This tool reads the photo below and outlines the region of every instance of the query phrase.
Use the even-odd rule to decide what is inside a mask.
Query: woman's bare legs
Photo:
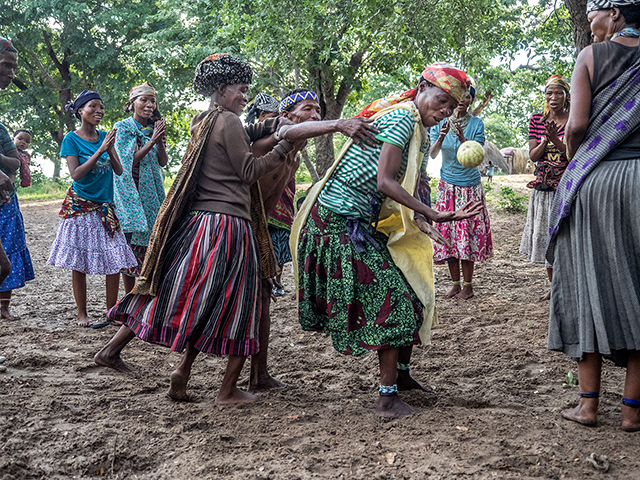
[[[474,296],[472,284],[472,280],[474,269],[474,262],[466,260],[462,260],[462,270],[464,282],[463,288],[459,293],[455,295],[456,298],[460,298],[466,300],[471,298]]]
[[[447,262],[451,278],[454,284],[450,291],[446,295],[445,293],[445,298],[451,298],[455,296],[461,292],[461,288],[460,281],[461,277],[460,272],[460,263],[458,259],[452,259]]]
[[[397,368],[399,348],[389,348],[387,349],[379,350],[378,354],[380,366],[380,384],[386,386],[391,386],[396,384],[397,378]],[[380,396],[377,403],[376,412],[378,416],[390,418],[398,418],[415,413],[414,409],[402,401],[397,394],[390,396]]]
[[[635,351],[630,354],[627,367],[624,390],[624,398],[640,401],[640,351]],[[634,408],[622,405],[622,429],[629,432],[640,431],[640,408]]]
[[[600,392],[602,356],[598,353],[585,353],[582,361],[578,362],[578,378],[581,393]],[[599,402],[599,398],[580,398],[579,404],[574,408],[565,410],[561,412],[562,416],[566,419],[571,420],[585,425],[594,426],[597,422],[597,410]]]
[[[428,391],[413,378],[410,376],[410,370],[405,370],[397,369],[397,385],[399,391],[403,391],[417,389],[417,390]],[[398,359],[398,364],[410,365],[412,350],[412,345],[399,348]]]
[[[86,303],[86,274],[74,270],[72,273],[72,282],[74,298],[78,309],[77,320],[77,326],[88,327],[90,323],[87,312]]]
[[[8,320],[16,320],[16,318],[10,313],[9,309],[12,292],[11,290],[7,290],[9,291],[0,292],[0,318]]]
[[[237,388],[237,382],[247,356],[238,356],[230,355],[228,361],[227,367],[220,390],[216,399],[216,404],[224,405],[244,403],[250,403],[256,401],[258,397],[250,393],[242,391]]]
[[[120,356],[122,350],[135,336],[134,332],[127,326],[123,325],[116,334],[94,357],[94,362],[99,365],[111,368],[124,373],[131,371],[132,369],[123,362]]]
[[[106,275],[106,301],[107,311],[113,307],[117,302],[119,290],[120,273],[110,275]]]
[[[122,275],[122,276],[125,293],[127,293],[131,292],[131,291],[135,285],[135,277],[132,277],[125,274]]]

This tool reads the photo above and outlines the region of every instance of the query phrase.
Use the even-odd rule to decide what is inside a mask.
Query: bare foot
[[[464,286],[464,287],[459,293],[455,295],[455,298],[459,298],[464,300],[468,300],[474,296],[473,290],[471,286]]]
[[[235,387],[227,394],[223,395],[221,391],[216,398],[215,403],[219,405],[224,405],[243,404],[255,402],[259,398],[251,393],[242,391]]]
[[[433,389],[429,387],[426,388],[421,385],[414,379],[410,376],[409,371],[403,370],[398,370],[397,375],[397,387],[399,391],[418,390],[425,391],[423,392],[433,393]]]
[[[188,380],[189,379],[184,377],[182,373],[176,370],[170,376],[170,387],[166,395],[172,399],[178,401],[187,401],[190,399],[186,393],[186,389]]]
[[[111,368],[120,372],[125,373],[131,372],[133,369],[124,363],[120,357],[119,353],[115,355],[111,356],[107,355],[104,348],[94,356],[94,361],[97,365],[106,367]]]
[[[88,316],[84,315],[78,315],[77,320],[77,325],[83,327],[88,327],[92,324],[91,323],[89,319]]]
[[[8,308],[9,307],[4,307],[0,308],[0,318],[11,321],[18,320],[18,317],[13,316],[10,312]]]
[[[445,298],[451,298],[458,294],[461,290],[461,289],[460,285],[456,284],[454,284],[450,291],[445,294]]]
[[[282,389],[287,387],[287,384],[273,377],[272,377],[268,372],[265,376],[261,376],[256,380],[250,380],[248,391],[253,393],[258,392],[264,391],[272,389]]]
[[[551,297],[551,290],[548,291],[548,292],[543,295],[539,298],[539,301],[549,301]]]
[[[399,395],[394,395],[390,396],[380,396],[377,403],[376,410],[376,415],[385,418],[399,418],[414,414],[416,411],[411,407],[400,399]]]
[[[623,431],[630,432],[635,432],[640,431],[640,409],[630,407],[623,405],[622,408],[622,413],[623,419],[621,427]]]
[[[587,406],[582,398],[577,407],[570,409],[562,410],[561,414],[563,418],[588,426],[595,426],[597,423],[597,402],[592,402],[596,407],[591,406],[587,407]]]

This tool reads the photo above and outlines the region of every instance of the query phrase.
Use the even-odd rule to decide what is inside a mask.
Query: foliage
[[[564,381],[563,386],[567,386],[574,387],[578,385],[578,378],[574,376],[574,373],[570,370],[565,377]]]
[[[499,194],[500,198],[498,201],[498,206],[508,212],[513,214],[525,212],[526,208],[527,197],[518,193],[508,186],[501,186]]]
[[[11,37],[19,53],[19,68],[16,74],[28,88],[20,93],[15,86],[0,95],[0,110],[11,112],[11,117],[2,119],[11,129],[28,128],[34,133],[33,149],[35,153],[53,161],[56,167],[55,176],[60,176],[60,144],[67,131],[75,129],[75,121],[64,109],[65,105],[84,89],[97,90],[105,101],[105,115],[102,128],[108,128],[127,115],[121,108],[132,86],[147,79],[158,88],[161,111],[168,113],[185,103],[183,96],[176,95],[172,83],[164,81],[162,59],[140,54],[147,50],[147,37],[167,26],[160,20],[149,20],[158,10],[155,0],[137,0],[130,2],[110,0],[0,0],[0,34]]]
[[[522,133],[522,131],[510,122],[501,114],[495,112],[490,114],[483,119],[485,127],[485,132],[487,140],[495,144],[500,149],[508,147],[518,147],[526,144],[527,138]]]
[[[18,197],[21,201],[31,200],[63,199],[71,183],[70,177],[56,181],[45,176],[40,166],[32,164],[30,168],[31,172],[31,186],[27,187],[18,187],[16,192]]]

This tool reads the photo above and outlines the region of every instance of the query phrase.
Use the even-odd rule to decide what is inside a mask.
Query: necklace
[[[640,30],[632,28],[633,27],[628,27],[616,33],[611,37],[611,41],[612,40],[618,37],[624,37],[639,38],[640,36]]]
[[[450,124],[456,124],[460,126],[462,130],[464,130],[468,124],[471,116],[469,112],[467,112],[464,116],[460,118],[456,118],[454,113],[449,119]]]

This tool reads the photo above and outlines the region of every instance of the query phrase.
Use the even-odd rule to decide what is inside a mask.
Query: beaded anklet
[[[633,408],[640,408],[640,401],[638,400],[627,398],[623,398],[621,403],[625,406]]]
[[[392,396],[397,395],[397,384],[395,384],[390,386],[380,385],[379,390],[380,397],[381,396]]]
[[[459,285],[457,286],[461,285],[462,282],[460,281],[454,281],[452,282],[454,286]]]
[[[599,392],[580,392],[579,394],[580,398],[599,398],[600,394]]]
[[[406,364],[398,362],[397,365],[397,370],[404,371],[409,371],[410,369],[410,364]]]
[[[471,286],[472,284],[472,282],[466,282],[465,280],[464,285],[465,286]]]

